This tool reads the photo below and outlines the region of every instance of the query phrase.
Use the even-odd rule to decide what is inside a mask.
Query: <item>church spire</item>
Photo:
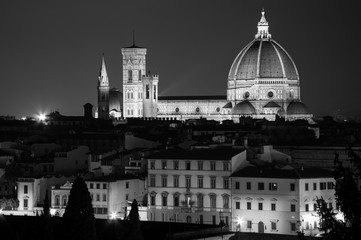
[[[268,31],[269,25],[265,17],[265,12],[263,8],[261,13],[262,15],[260,21],[258,23],[258,27],[257,25],[258,30],[257,34],[255,36],[256,39],[267,39],[271,38],[271,35]]]
[[[101,67],[100,71],[98,79],[99,79],[98,82],[98,86],[109,86],[108,76],[107,73],[105,63],[104,54],[103,52],[102,59]]]

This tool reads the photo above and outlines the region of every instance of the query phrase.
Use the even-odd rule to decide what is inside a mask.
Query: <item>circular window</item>
[[[177,112],[179,112],[179,108],[178,107],[174,110]]]
[[[216,109],[217,112],[220,112],[220,108],[218,106]]]
[[[271,91],[269,91],[267,95],[268,95],[269,98],[272,98],[274,95],[275,94]]]
[[[250,94],[248,91],[244,93],[244,97],[245,99],[249,98]]]
[[[196,112],[199,112],[200,110],[198,106],[196,109]]]

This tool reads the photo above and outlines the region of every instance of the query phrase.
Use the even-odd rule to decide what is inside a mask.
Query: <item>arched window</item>
[[[173,206],[178,207],[179,205],[179,201],[180,193],[176,192],[175,194],[174,192],[173,199]]]
[[[167,206],[168,202],[168,194],[170,193],[166,192],[162,192],[161,197],[162,195],[162,206]]]
[[[153,191],[153,192],[150,193],[150,204],[151,206],[155,206],[156,204],[156,197],[157,193]]]
[[[60,197],[61,196],[57,195],[55,197],[55,206],[60,206]]]
[[[65,194],[62,198],[62,205],[65,206],[67,205],[67,197]]]

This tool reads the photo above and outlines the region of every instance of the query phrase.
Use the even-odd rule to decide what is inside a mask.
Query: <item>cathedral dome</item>
[[[256,113],[256,111],[253,105],[248,101],[244,101],[237,103],[233,109],[232,114],[237,115],[251,115]]]
[[[287,114],[292,115],[308,114],[308,111],[305,105],[301,102],[296,102],[294,101],[290,103],[287,108]]]
[[[246,46],[236,57],[229,71],[229,80],[250,80],[258,78],[287,78],[290,80],[299,80],[297,68],[289,54],[275,41],[271,39],[271,35],[268,31],[268,23],[264,16],[264,12],[263,10],[261,19],[258,25],[258,32],[255,37],[255,39]]]

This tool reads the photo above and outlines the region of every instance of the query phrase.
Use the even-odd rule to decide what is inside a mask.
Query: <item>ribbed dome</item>
[[[237,103],[235,107],[233,109],[232,114],[239,115],[251,115],[256,113],[256,111],[253,105],[248,101],[243,101],[238,103]]]
[[[301,102],[292,102],[288,105],[287,110],[287,114],[291,115],[308,114],[307,107]]]
[[[278,43],[271,39],[255,39],[240,52],[234,61],[230,69],[229,76],[230,79],[250,80],[257,78],[287,78],[291,80],[298,80],[298,74],[296,66],[289,55]]]

